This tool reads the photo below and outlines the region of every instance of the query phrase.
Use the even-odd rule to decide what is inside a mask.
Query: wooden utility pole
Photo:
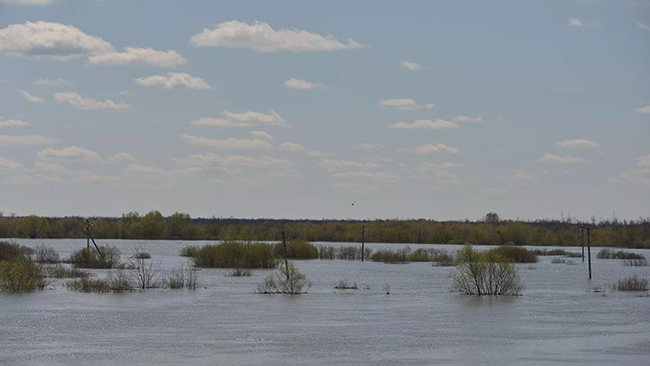
[[[85,228],[87,239],[87,251],[90,251],[90,245],[89,247],[90,241],[90,220],[88,219],[85,220],[86,225]]]
[[[588,259],[589,275],[589,279],[592,279],[591,259],[590,250],[590,227],[587,227],[587,236],[588,254]]]
[[[283,247],[285,266],[285,268],[287,279],[289,278],[289,272],[287,255],[286,242],[285,236],[285,232],[283,230],[281,233],[282,235]]]
[[[365,224],[363,224],[362,227],[362,249],[361,258],[362,262],[364,262],[365,250]]]
[[[580,228],[581,234],[581,238],[582,256],[582,263],[584,263],[585,259],[584,242],[584,231],[585,229],[583,225]]]

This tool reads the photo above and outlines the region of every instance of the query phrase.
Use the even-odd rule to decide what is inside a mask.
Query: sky
[[[116,216],[132,211],[188,212],[192,217],[294,218],[478,220],[489,211],[511,219],[609,218],[634,219],[650,215],[650,1],[549,0],[545,1],[302,1],[0,0],[0,209],[5,215]]]

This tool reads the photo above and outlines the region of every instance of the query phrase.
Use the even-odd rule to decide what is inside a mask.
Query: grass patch
[[[602,259],[645,259],[645,256],[636,253],[623,251],[623,250],[616,251],[608,248],[603,248],[597,253],[597,258]]]
[[[353,284],[348,283],[347,279],[343,279],[345,280],[340,280],[338,284],[333,287],[336,289],[348,289],[357,290],[358,288],[356,283],[351,283]]]
[[[70,261],[75,268],[107,269],[114,268],[119,265],[121,253],[116,247],[110,246],[100,246],[99,250],[101,254],[94,248],[88,249],[86,248],[82,249],[75,253],[70,257]]]
[[[216,245],[208,245],[201,247],[198,251],[192,258],[196,267],[207,268],[242,268],[263,269],[276,268],[278,264],[272,245],[261,243],[252,243],[231,241]]]
[[[502,257],[510,260],[516,263],[536,263],[538,260],[537,256],[534,251],[528,250],[524,248],[508,245],[506,245],[491,249],[488,251]]]
[[[635,274],[634,275],[618,280],[619,281],[613,285],[614,289],[620,291],[648,291],[649,287],[649,283],[648,279],[643,278],[639,277]]]

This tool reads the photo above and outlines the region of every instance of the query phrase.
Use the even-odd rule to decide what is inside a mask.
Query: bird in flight
[[[354,200],[353,202],[352,200],[351,205],[354,206],[355,204]]]

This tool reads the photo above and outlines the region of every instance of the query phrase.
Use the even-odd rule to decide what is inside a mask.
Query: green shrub
[[[431,261],[431,257],[429,252],[426,249],[420,248],[413,252],[408,255],[407,260],[410,262],[427,262]]]
[[[68,282],[67,285],[68,289],[81,292],[108,292],[121,293],[135,290],[134,289],[129,276],[122,270],[119,270],[115,273],[111,273],[106,279],[99,279],[84,277]]]
[[[455,290],[466,294],[477,295],[516,295],[520,293],[523,288],[518,275],[514,264],[512,260],[503,256],[496,251],[491,251],[481,252],[473,249],[471,245],[465,245],[464,248],[458,251],[458,263],[456,267],[456,271],[452,274],[453,286]]]
[[[292,261],[287,261],[285,266],[283,262],[276,273],[268,276],[264,282],[258,285],[257,293],[270,294],[289,294],[294,295],[306,293],[306,292],[311,286],[311,282],[308,281],[306,275],[299,271],[299,270]]]
[[[232,241],[228,241],[218,245],[208,245],[201,247],[198,251],[192,258],[196,267],[211,268],[258,268],[265,269],[277,267],[278,262],[273,252],[273,248],[271,245],[262,243],[248,243]]]
[[[74,267],[79,268],[104,269],[109,269],[117,267],[119,265],[121,253],[116,247],[108,246],[100,246],[99,250],[101,254],[94,248],[88,249],[86,248],[82,249],[75,253],[69,258]]]
[[[40,267],[27,259],[21,257],[3,261],[0,262],[0,291],[16,293],[23,292],[30,292],[39,289],[43,289],[46,284],[43,278]]]
[[[489,250],[489,252],[492,252],[498,255],[511,260],[516,263],[534,263],[538,261],[537,255],[533,251],[523,248],[509,245],[505,245]]]
[[[181,249],[180,256],[185,257],[193,257],[197,254],[200,249],[200,247],[192,245],[187,245],[189,246],[186,246]]]
[[[597,258],[602,259],[645,259],[645,255],[629,252],[624,251],[622,250],[616,251],[606,248],[602,248],[597,255]]]
[[[14,259],[19,258],[25,258],[30,255],[33,251],[32,249],[27,247],[18,245],[18,244],[6,242],[0,242],[0,261],[5,261]]]
[[[88,277],[90,274],[87,272],[74,268],[68,268],[61,264],[57,264],[54,266],[47,266],[43,268],[44,271],[47,277],[60,278],[73,278]]]
[[[54,248],[48,247],[44,245],[46,244],[42,244],[35,249],[34,250],[34,260],[37,262],[42,264],[47,263],[56,263],[60,261],[59,255]]]
[[[405,248],[394,251],[389,249],[376,251],[371,257],[372,261],[378,262],[382,262],[392,264],[400,264],[409,262],[409,255],[411,254],[411,250],[409,246],[405,247]]]
[[[139,259],[150,259],[151,257],[150,253],[146,252],[137,252],[134,256],[134,258]]]
[[[634,275],[621,279],[619,279],[617,283],[613,286],[615,290],[622,291],[648,291],[649,287],[649,283],[648,279],[638,277],[635,273]]]
[[[287,249],[287,259],[316,259],[319,257],[318,248],[304,240],[296,239],[286,243]],[[274,253],[276,257],[280,258],[284,257],[284,251],[282,243],[277,243],[274,247]]]

